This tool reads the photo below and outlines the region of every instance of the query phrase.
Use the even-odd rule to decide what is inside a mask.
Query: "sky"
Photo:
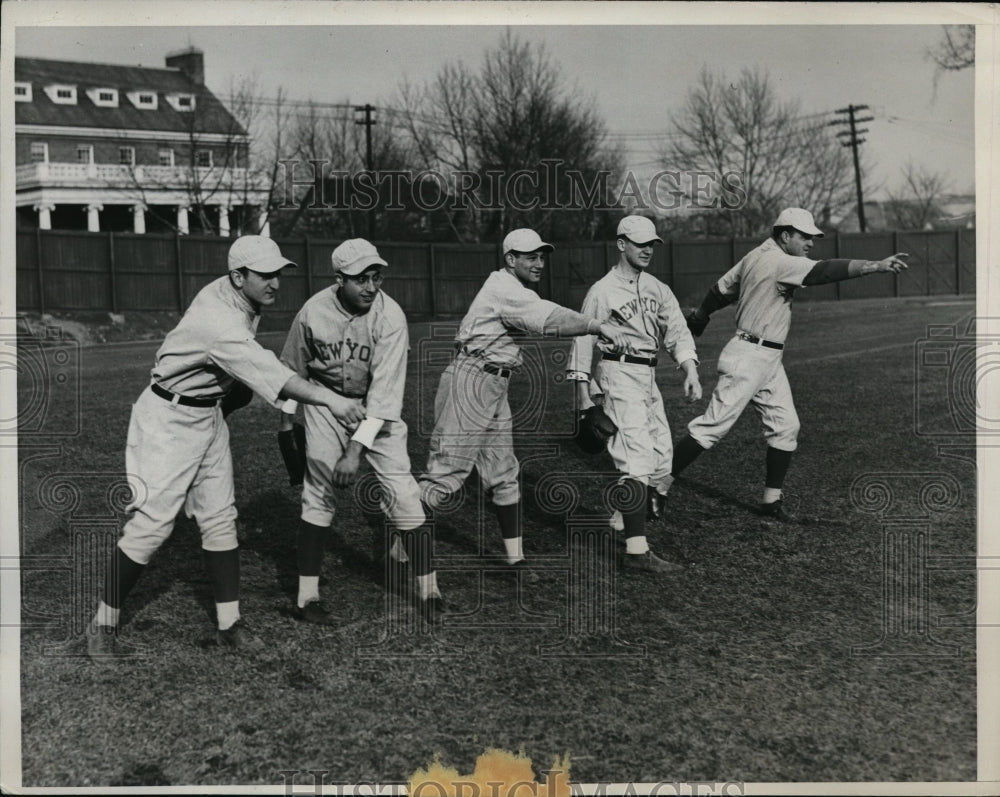
[[[862,151],[871,168],[867,198],[878,198],[897,186],[908,161],[946,175],[950,191],[969,194],[974,190],[974,71],[944,73],[938,79],[925,51],[940,37],[939,24],[695,25],[666,3],[648,24],[616,24],[643,20],[642,15],[604,12],[601,25],[579,24],[578,3],[563,3],[546,20],[564,24],[517,24],[533,19],[530,13],[508,15],[518,37],[543,45],[570,88],[595,102],[631,169],[650,170],[676,112],[704,67],[735,77],[744,68],[766,69],[781,100],[799,100],[803,114],[833,111],[852,103],[869,105],[874,116]],[[247,17],[236,12],[253,4],[212,4],[211,26],[173,27],[143,25],[144,18],[173,20],[179,15],[136,15],[128,27],[116,27],[121,18],[103,13],[109,4],[81,3],[96,13],[80,13],[74,26],[17,27],[16,55],[163,67],[165,53],[192,45],[204,50],[207,85],[224,96],[239,77],[254,74],[264,96],[274,96],[280,86],[290,99],[392,105],[402,79],[418,84],[433,78],[446,63],[458,60],[475,67],[503,35],[504,26],[491,24],[413,25],[358,25],[368,17],[354,13],[345,19],[323,3],[314,4],[317,22],[309,26],[234,25]],[[901,13],[887,18],[893,22],[921,20],[920,15]],[[865,20],[856,12],[843,13],[843,22]],[[115,24],[91,27],[91,17]],[[730,21],[736,13],[715,15]],[[451,17],[467,23],[472,16]]]

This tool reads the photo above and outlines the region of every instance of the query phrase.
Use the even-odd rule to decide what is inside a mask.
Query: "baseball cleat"
[[[764,503],[760,504],[758,511],[761,516],[775,520],[786,522],[794,522],[794,518],[784,509],[783,500],[779,499],[770,503]]]
[[[624,530],[624,523],[622,514],[619,510],[615,510],[609,519],[609,527],[616,532],[620,532]]]
[[[335,625],[336,622],[332,615],[326,610],[318,600],[313,600],[308,602],[302,607],[296,606],[293,611],[293,616],[297,619],[302,622],[319,625]]]
[[[418,612],[427,624],[432,625],[439,625],[448,613],[447,608],[443,600],[440,596],[432,596],[426,599],[417,599],[416,601]]]
[[[242,619],[238,619],[230,628],[217,631],[216,640],[218,646],[232,650],[251,652],[262,651],[265,646],[263,641],[251,632]]]
[[[628,571],[637,572],[666,573],[672,573],[684,570],[681,565],[665,560],[654,554],[651,549],[642,554],[624,554],[623,569]]]
[[[92,662],[99,665],[108,665],[127,655],[119,643],[116,626],[95,625],[92,621],[87,630],[87,653]]]
[[[510,565],[521,584],[535,584],[540,581],[540,577],[538,573],[532,569],[526,560],[522,559]]]

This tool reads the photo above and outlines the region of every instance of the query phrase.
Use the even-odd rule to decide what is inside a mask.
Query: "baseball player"
[[[680,474],[699,454],[717,444],[727,433],[750,402],[760,415],[767,443],[765,487],[760,508],[762,515],[779,520],[790,520],[782,500],[782,489],[800,426],[781,357],[791,322],[791,302],[797,288],[834,282],[882,272],[898,272],[907,268],[901,252],[879,261],[839,259],[812,260],[807,257],[815,238],[823,235],[806,209],[788,208],[779,213],[770,238],[746,255],[711,288],[699,308],[688,315],[687,322],[694,335],[700,336],[714,311],[735,302],[737,332],[722,350],[718,363],[719,379],[705,412],[690,422],[687,435],[677,443],[672,474]]]
[[[299,576],[296,616],[305,622],[329,625],[335,621],[319,599],[319,580],[323,551],[335,513],[336,490],[351,485],[357,473],[362,453],[373,468],[383,490],[382,506],[391,525],[402,534],[405,549],[395,534],[388,557],[398,563],[412,561],[416,575],[418,611],[430,623],[440,622],[445,611],[435,572],[431,569],[429,533],[407,451],[407,425],[401,418],[409,342],[407,322],[401,307],[380,289],[386,262],[367,239],[351,239],[340,244],[331,255],[336,284],[308,299],[294,319],[280,358],[301,377],[365,404],[365,419],[358,425],[346,424],[321,407],[304,407],[306,469],[303,483],[297,557]],[[295,406],[289,402],[282,412],[282,431],[291,429]]]
[[[512,417],[508,399],[509,380],[522,364],[522,353],[517,341],[526,334],[572,336],[599,334],[605,340],[623,344],[625,335],[611,323],[602,323],[539,297],[534,289],[545,267],[544,254],[555,249],[531,229],[512,230],[503,240],[503,266],[489,276],[474,299],[456,335],[456,356],[443,373],[435,396],[435,420],[426,471],[420,478],[421,499],[432,512],[459,490],[474,467],[495,508],[505,548],[507,563],[517,569],[521,581],[534,582],[539,577],[525,565],[520,517],[519,464],[514,453],[512,437]]]
[[[593,406],[594,396],[603,395],[603,408],[619,430],[608,442],[608,449],[620,474],[620,489],[613,496],[617,504],[613,521],[622,524],[626,546],[624,568],[641,572],[672,572],[681,567],[658,556],[649,547],[645,531],[647,516],[660,517],[660,506],[671,485],[672,441],[655,375],[659,352],[662,346],[684,372],[683,391],[691,402],[701,398],[695,345],[677,301],[669,287],[647,272],[655,244],[662,242],[651,219],[633,214],[622,219],[617,230],[618,263],[588,290],[581,311],[590,318],[615,321],[626,334],[624,345],[597,342],[600,358],[595,370],[592,366],[595,339],[583,336],[574,341],[566,378],[577,383],[577,394],[581,409]]]
[[[127,439],[126,468],[133,491],[130,515],[109,567],[102,599],[88,631],[88,652],[92,659],[103,664],[122,652],[116,635],[121,606],[155,551],[170,535],[181,507],[196,520],[201,534],[205,561],[212,582],[218,623],[216,642],[223,647],[257,650],[264,644],[246,628],[239,611],[239,565],[233,473],[228,430],[220,403],[239,380],[271,403],[285,397],[323,406],[348,423],[364,417],[359,403],[301,379],[254,339],[261,309],[276,302],[282,269],[296,265],[282,256],[276,243],[262,236],[245,236],[236,240],[228,250],[228,273],[201,289],[176,327],[166,336],[156,355],[151,382],[133,405]]]

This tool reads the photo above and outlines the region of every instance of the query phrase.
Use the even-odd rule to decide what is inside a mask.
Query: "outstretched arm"
[[[819,261],[803,280],[802,285],[807,286],[825,284],[859,277],[874,273],[897,273],[908,268],[907,264],[901,259],[910,256],[906,253],[897,253],[882,260],[832,259]]]

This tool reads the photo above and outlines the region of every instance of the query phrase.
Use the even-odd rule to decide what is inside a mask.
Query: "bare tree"
[[[669,142],[662,156],[664,167],[688,175],[707,174],[719,185],[726,185],[726,175],[733,175],[731,186],[739,184],[739,191],[714,196],[710,207],[692,190],[690,200],[695,211],[713,213],[727,221],[729,235],[751,235],[766,230],[783,206],[797,205],[827,216],[847,207],[852,200],[853,170],[849,154],[828,131],[826,114],[802,115],[799,101],[780,101],[765,71],[744,69],[735,81],[704,68],[695,87],[689,91],[684,107],[673,115]]]
[[[959,71],[974,66],[975,62],[975,27],[971,25],[944,25],[942,29],[941,37],[935,45],[927,49],[926,54],[929,59],[935,63],[939,71]]]
[[[931,171],[909,160],[903,170],[901,184],[897,190],[888,192],[888,198],[886,202],[886,214],[888,224],[896,229],[909,230],[918,230],[932,227],[934,220],[942,215],[941,204],[948,190],[948,179],[943,173]]]
[[[420,87],[405,83],[399,88],[399,123],[409,137],[421,165],[477,186],[469,191],[481,200],[448,220],[457,238],[493,238],[500,231],[522,223],[550,235],[586,235],[594,233],[595,205],[603,205],[607,198],[599,189],[593,196],[578,188],[604,183],[615,183],[621,164],[606,142],[606,128],[592,100],[564,82],[560,70],[542,47],[521,40],[507,30],[496,47],[487,52],[477,72],[460,63],[448,65],[430,82]]]

